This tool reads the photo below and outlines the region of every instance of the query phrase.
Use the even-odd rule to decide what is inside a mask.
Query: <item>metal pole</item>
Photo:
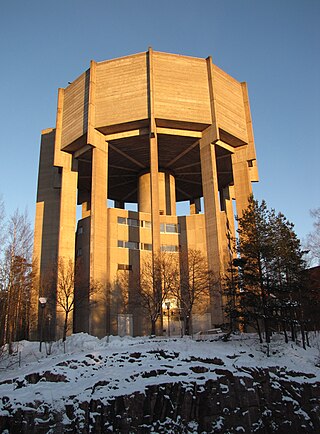
[[[43,324],[44,312],[44,308],[42,304],[41,306],[41,316],[40,333],[40,343],[39,350],[41,353],[42,349],[43,332]]]
[[[40,305],[41,309],[41,313],[40,328],[40,343],[39,350],[41,353],[42,349],[43,333],[44,311],[44,309],[46,305],[47,299],[46,297],[40,297],[39,300]]]

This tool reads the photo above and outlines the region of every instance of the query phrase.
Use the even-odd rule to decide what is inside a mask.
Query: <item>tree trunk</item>
[[[68,312],[66,312],[65,317],[63,332],[63,342],[67,341],[66,340],[68,325]]]
[[[151,320],[151,335],[156,335],[156,320],[152,319]]]
[[[260,343],[263,343],[263,341],[262,337],[259,323],[259,319],[256,319],[257,329],[259,337]]]
[[[288,337],[286,329],[286,323],[287,322],[283,321],[283,328],[285,339],[285,343],[288,343]]]
[[[190,335],[190,317],[188,314],[185,318],[185,335]]]
[[[306,350],[306,342],[305,333],[304,326],[303,322],[300,323],[301,331],[302,341],[303,345],[303,349]]]

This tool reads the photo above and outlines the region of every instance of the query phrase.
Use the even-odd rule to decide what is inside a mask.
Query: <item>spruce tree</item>
[[[292,339],[296,338],[297,324],[301,327],[303,342],[305,347],[304,330],[304,321],[301,309],[300,297],[303,286],[303,274],[304,262],[299,240],[295,234],[293,224],[288,221],[283,214],[268,209],[265,200],[260,203],[251,196],[248,205],[241,218],[238,218],[238,231],[239,237],[236,243],[237,258],[231,258],[229,272],[225,285],[227,297],[226,310],[232,323],[236,320],[241,324],[243,330],[256,329],[262,342],[262,329],[265,333],[266,342],[269,343],[272,331],[283,331],[287,342],[287,330],[291,329]]]

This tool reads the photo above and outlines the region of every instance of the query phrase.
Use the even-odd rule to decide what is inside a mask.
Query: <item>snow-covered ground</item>
[[[48,403],[51,407],[58,411],[72,400],[80,402],[98,398],[103,402],[120,395],[129,395],[135,392],[144,391],[147,385],[180,381],[187,383],[194,382],[200,384],[217,377],[216,368],[220,366],[236,375],[246,376],[246,369],[277,367],[284,370],[288,378],[292,374],[294,381],[303,383],[320,381],[320,334],[310,333],[310,346],[305,351],[301,346],[291,342],[285,344],[282,336],[275,336],[270,346],[270,357],[266,357],[266,344],[259,344],[257,335],[234,335],[230,341],[224,342],[217,336],[215,341],[197,341],[188,337],[171,339],[142,337],[138,338],[108,337],[101,339],[82,333],[68,337],[64,347],[62,342],[53,343],[50,356],[46,354],[47,345],[43,344],[41,354],[39,350],[39,343],[24,341],[15,344],[16,354],[11,356],[3,354],[0,361],[0,416],[8,414],[7,405],[10,401],[10,408],[28,408],[28,403],[36,401]]]

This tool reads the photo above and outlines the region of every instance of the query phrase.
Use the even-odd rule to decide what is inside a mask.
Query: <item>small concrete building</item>
[[[34,318],[40,317],[37,299],[43,295],[53,300],[49,307],[51,323],[58,338],[64,315],[59,308],[56,295],[59,276],[56,264],[63,260],[74,264],[80,257],[82,282],[75,293],[74,331],[84,331],[100,337],[110,334],[147,334],[149,329],[141,305],[124,310],[119,303],[112,302],[119,273],[126,273],[129,282],[128,295],[139,285],[141,265],[146,258],[155,258],[160,251],[168,252],[178,258],[182,251],[200,250],[206,258],[209,269],[217,276],[223,273],[232,254],[230,240],[235,234],[234,214],[241,215],[251,191],[251,182],[258,181],[255,149],[246,83],[239,82],[213,64],[211,57],[204,59],[153,51],[151,47],[147,52],[101,62],[92,61],[89,68],[63,90],[59,88],[56,127],[42,131],[36,213],[34,247],[34,258],[38,270],[34,293]],[[218,286],[212,292],[204,320],[195,329],[217,327],[224,323],[223,301]],[[91,294],[89,290],[90,282],[98,282],[102,290]],[[177,216],[176,207],[182,201],[186,207],[185,215]],[[136,204],[136,211],[128,210],[126,204]],[[87,302],[76,305],[80,296],[85,298]],[[48,276],[53,276],[48,285]]]

